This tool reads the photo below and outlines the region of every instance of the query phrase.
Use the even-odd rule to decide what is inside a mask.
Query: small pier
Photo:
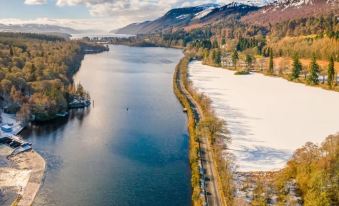
[[[14,135],[10,136],[0,137],[0,144],[4,144],[8,146],[13,149],[12,153],[8,156],[14,156],[20,153],[32,150],[32,144],[23,140],[21,137]]]
[[[68,104],[69,109],[85,108],[86,107],[90,106],[91,102],[90,100],[86,99],[74,99],[73,101]]]

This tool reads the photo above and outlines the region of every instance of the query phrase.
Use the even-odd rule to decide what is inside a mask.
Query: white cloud
[[[170,9],[176,7],[189,6],[207,3],[227,3],[229,0],[224,1],[220,0],[147,0],[149,1],[143,0],[57,0],[55,5],[62,6],[67,6],[84,5],[88,8],[89,12],[92,16],[99,17],[123,15],[125,14],[132,13],[141,17],[155,18],[156,17],[167,12]]]
[[[40,5],[48,3],[47,2],[47,0],[25,0],[24,3],[28,5]]]
[[[66,6],[85,5],[88,9],[90,14],[95,17],[104,17],[109,16],[113,17],[118,15],[122,15],[132,13],[141,17],[152,18],[158,17],[160,15],[166,13],[169,9],[177,7],[201,5],[202,4],[211,3],[226,4],[234,1],[246,3],[251,2],[256,3],[267,0],[56,0],[56,5],[61,6],[59,7]]]

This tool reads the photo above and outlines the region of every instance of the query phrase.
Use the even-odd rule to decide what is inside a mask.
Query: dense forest
[[[90,52],[98,52],[106,50],[108,48],[83,41],[71,41],[57,37],[38,34],[10,33],[0,33],[0,105],[6,112],[17,113],[17,117],[22,121],[28,121],[33,119],[41,121],[53,119],[57,113],[66,111],[69,102],[76,97],[87,99],[88,95],[81,85],[74,85],[72,81],[73,74],[78,70],[85,53]]]

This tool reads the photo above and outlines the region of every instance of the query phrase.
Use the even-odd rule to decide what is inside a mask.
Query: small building
[[[91,104],[90,100],[84,99],[78,100],[80,99],[75,99],[71,102],[70,102],[68,106],[72,109],[73,108],[82,108],[87,107]]]
[[[4,132],[12,132],[12,127],[10,125],[6,124],[1,126],[1,130]]]

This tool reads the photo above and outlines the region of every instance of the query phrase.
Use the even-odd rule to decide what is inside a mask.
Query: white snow
[[[206,16],[210,13],[216,8],[220,7],[222,5],[216,4],[207,4],[199,6],[199,7],[203,9],[203,10],[195,14],[195,17],[192,19],[200,19]]]
[[[193,19],[200,19],[206,16],[211,12],[213,12],[211,11],[215,8],[208,8],[210,9],[206,9],[202,11],[197,13]]]
[[[231,152],[235,155],[239,171],[263,171],[274,170],[282,168],[286,162],[291,156],[294,150],[302,146],[308,141],[316,143],[320,143],[329,135],[339,132],[339,117],[338,113],[339,101],[339,93],[334,92],[290,82],[281,78],[270,77],[255,73],[250,75],[233,75],[234,71],[202,65],[201,62],[195,61],[189,65],[189,75],[194,87],[211,98],[212,102],[212,106],[218,116],[226,121],[226,126],[230,133],[232,140],[230,147]]]
[[[176,19],[177,19],[181,20],[186,18],[190,16],[189,14],[183,14],[181,15],[176,17]]]

